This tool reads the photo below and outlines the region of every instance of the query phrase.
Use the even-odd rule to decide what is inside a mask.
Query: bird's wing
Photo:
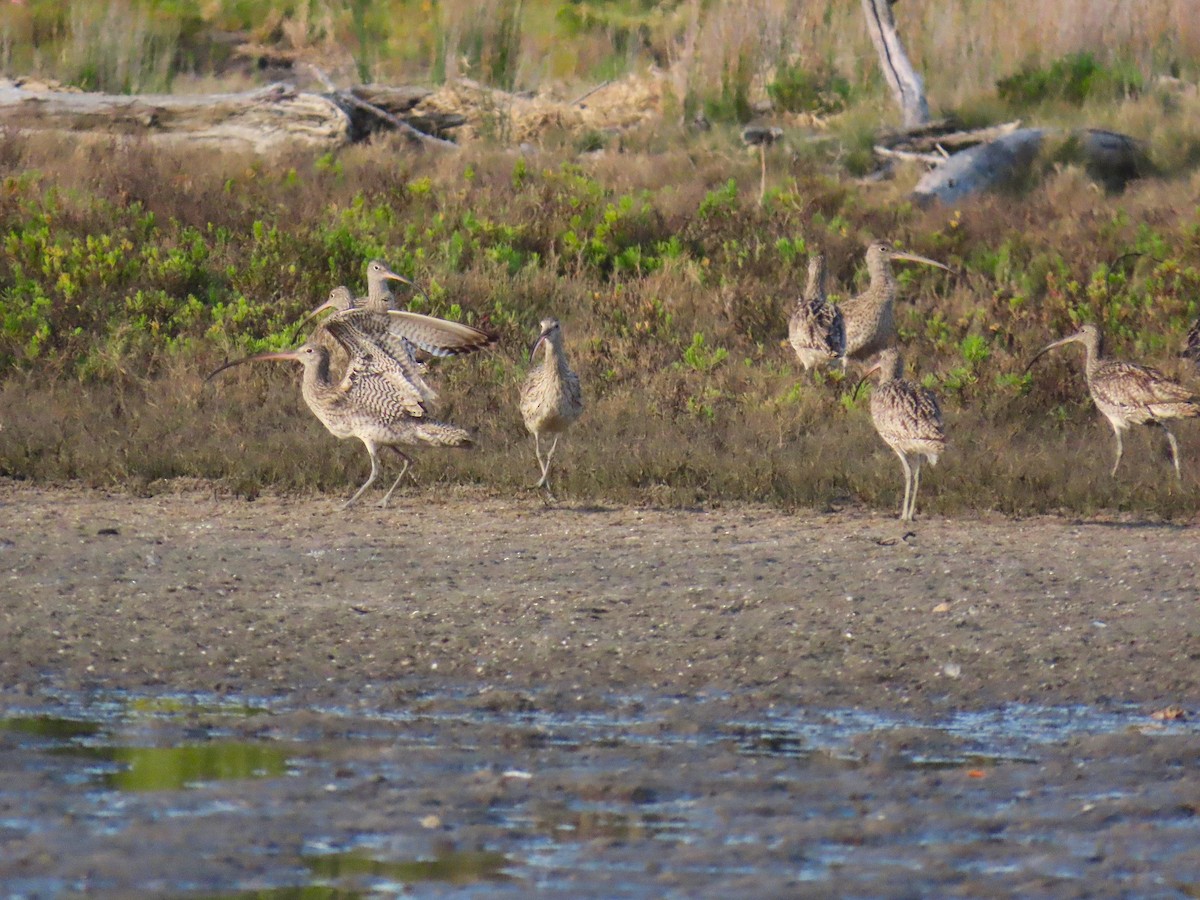
[[[945,433],[942,412],[935,396],[929,390],[899,379],[881,386],[873,396],[873,414],[878,409],[877,426],[881,434],[887,433],[909,440],[945,441]]]
[[[436,394],[426,383],[422,377],[425,367],[415,359],[416,351],[410,342],[390,331],[390,322],[387,316],[367,310],[349,310],[330,318],[329,322],[351,341],[359,352],[380,353],[387,357],[388,363],[380,363],[384,370],[393,372],[397,377],[409,383],[424,403],[436,400]]]
[[[579,377],[574,371],[569,370],[565,373],[564,380],[565,386],[572,404],[577,407],[582,407],[583,401],[581,383]]]
[[[340,313],[321,325],[348,353],[348,362],[339,388],[347,398],[365,409],[390,421],[397,416],[423,417],[426,411],[425,404],[432,396],[432,392],[415,371],[415,364],[410,359],[407,366],[387,352],[369,336],[356,327],[354,318]]]
[[[840,356],[845,348],[845,328],[841,310],[836,306],[821,301],[801,300],[789,321],[789,340],[796,349],[816,350],[826,352],[833,356]]]
[[[434,356],[441,357],[468,353],[483,349],[495,343],[496,336],[472,326],[407,311],[392,310],[387,313],[390,333],[409,342],[413,346]]]
[[[1186,336],[1185,343],[1185,349],[1181,355],[1191,359],[1195,362],[1200,363],[1200,318],[1198,318],[1191,326]]]
[[[1196,400],[1192,393],[1180,384],[1154,368],[1116,360],[1103,363],[1092,375],[1090,380],[1092,393],[1097,401],[1113,405],[1148,409],[1156,404],[1188,403]]]

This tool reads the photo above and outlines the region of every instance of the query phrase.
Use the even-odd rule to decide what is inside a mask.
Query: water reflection
[[[75,756],[114,764],[118,769],[97,771],[94,777],[107,788],[126,791],[149,791],[178,790],[213,781],[277,777],[288,774],[289,748],[269,744],[228,741],[215,741],[209,743],[180,745],[172,747],[72,746],[53,748],[52,754]]]
[[[0,730],[14,732],[54,740],[69,740],[93,736],[101,732],[101,727],[97,722],[47,715],[31,715],[0,718]]]
[[[450,852],[434,858],[408,861],[391,861],[374,858],[362,849],[338,853],[307,856],[303,859],[314,875],[322,879],[342,881],[348,879],[405,883],[434,881],[455,884],[465,884],[483,881],[508,881],[512,878],[503,871],[510,861],[501,853],[482,851]]]

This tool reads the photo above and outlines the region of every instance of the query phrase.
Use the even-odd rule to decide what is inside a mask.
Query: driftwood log
[[[199,95],[115,95],[62,90],[49,85],[0,79],[0,127],[16,132],[95,133],[217,146],[266,154],[297,147],[331,149],[360,140],[380,131],[396,130],[424,146],[456,147],[440,136],[462,122],[461,115],[417,116],[410,112],[431,92],[425,88],[369,85],[325,93],[304,92],[284,83],[246,92]]]
[[[970,194],[1007,187],[1028,180],[1048,138],[1065,137],[1065,142],[1053,158],[1082,164],[1090,176],[1110,191],[1120,191],[1129,181],[1152,173],[1152,167],[1140,143],[1127,135],[1096,129],[1087,129],[1071,132],[1045,128],[1021,128],[941,159],[920,179],[913,192],[914,199],[923,205],[933,202],[953,203]]]
[[[1098,129],[1084,129],[1071,132],[1050,128],[1021,128],[1019,121],[968,131],[956,130],[951,121],[931,122],[922,79],[909,61],[896,27],[892,7],[896,0],[861,0],[869,31],[879,58],[881,70],[903,115],[903,129],[882,132],[873,152],[884,161],[872,181],[888,175],[895,160],[915,161],[932,167],[918,182],[912,197],[922,205],[934,202],[953,203],[973,193],[1006,187],[1030,178],[1048,136],[1067,137],[1058,159],[1082,163],[1091,177],[1110,191],[1122,190],[1129,181],[1154,172],[1141,144],[1130,136]]]

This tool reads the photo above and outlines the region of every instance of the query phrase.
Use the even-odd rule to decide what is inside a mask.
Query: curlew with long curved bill
[[[925,459],[934,467],[946,445],[945,430],[941,411],[935,396],[929,390],[903,379],[903,362],[897,350],[890,347],[881,353],[878,360],[863,376],[864,380],[875,372],[879,372],[878,383],[871,396],[870,406],[873,423],[879,435],[899,457],[905,473],[905,492],[900,515],[901,522],[914,520],[922,463]]]
[[[554,499],[549,480],[550,465],[560,436],[583,412],[582,392],[578,376],[570,369],[564,349],[561,325],[556,319],[548,318],[540,323],[541,331],[530,351],[530,360],[535,359],[540,348],[545,347],[544,358],[530,370],[522,386],[520,394],[520,409],[525,425],[535,438],[535,452],[541,471],[541,478],[534,487],[544,487],[550,500]],[[541,436],[553,434],[553,441],[544,459],[540,447]]]
[[[403,468],[379,504],[384,508],[411,464],[411,459],[400,447],[420,444],[469,448],[473,442],[466,430],[426,418],[425,393],[392,358],[354,332],[353,321],[338,320],[322,323],[306,343],[293,350],[264,353],[226,363],[210,374],[206,381],[234,365],[263,360],[296,360],[304,366],[301,393],[308,407],[335,437],[361,439],[371,459],[370,476],[342,508],[354,505],[379,475],[379,449],[389,448],[404,460]],[[345,350],[350,360],[341,379],[335,383],[330,374],[330,340]]]
[[[366,272],[367,276],[368,292],[366,298],[358,298],[356,302],[365,308],[377,312],[397,309],[395,296],[388,282],[395,281],[409,286],[423,295],[427,303],[431,304],[431,300],[423,288],[409,279],[396,273],[380,260],[371,260],[367,265]]]
[[[839,304],[845,325],[845,357],[863,362],[891,345],[895,340],[894,303],[898,292],[898,284],[890,263],[899,260],[912,261],[950,271],[944,264],[923,256],[898,250],[889,241],[877,240],[869,244],[866,253],[866,261],[870,279],[867,289],[858,296]]]
[[[809,257],[807,282],[805,290],[789,320],[789,341],[805,371],[834,359],[841,358],[843,369],[846,363],[844,358],[846,334],[842,310],[837,306],[827,302],[825,286],[826,272],[824,254],[815,254]]]
[[[1040,357],[1050,350],[1071,343],[1082,343],[1085,348],[1085,378],[1094,403],[1112,426],[1116,440],[1116,457],[1110,474],[1115,477],[1123,455],[1123,432],[1132,424],[1155,424],[1162,428],[1167,437],[1177,478],[1182,479],[1177,440],[1167,425],[1166,420],[1200,416],[1200,398],[1155,368],[1103,357],[1103,334],[1095,324],[1085,324],[1075,333],[1052,342],[1039,350],[1026,366],[1026,373]]]

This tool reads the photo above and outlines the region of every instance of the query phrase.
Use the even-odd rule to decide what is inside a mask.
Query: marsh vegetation
[[[0,473],[17,477],[152,489],[162,479],[198,476],[249,496],[264,488],[342,491],[365,474],[360,448],[334,443],[301,406],[295,371],[248,372],[204,389],[202,376],[228,357],[298,343],[294,324],[339,282],[361,289],[364,260],[378,257],[429,288],[410,308],[489,327],[501,336],[498,352],[438,367],[444,415],[478,432],[473,454],[421,454],[421,483],[468,482],[508,493],[534,481],[533,453],[515,405],[527,347],[545,316],[562,318],[590,406],[556,456],[556,488],[563,498],[684,504],[748,499],[819,508],[856,502],[894,509],[901,488],[892,460],[871,429],[866,400],[837,375],[804,375],[782,341],[811,250],[826,252],[835,298],[863,287],[862,247],[875,236],[952,266],[954,273],[903,267],[896,322],[911,372],[942,398],[951,448],[921,493],[927,513],[1130,510],[1190,516],[1200,500],[1200,433],[1187,422],[1179,430],[1185,480],[1175,484],[1159,433],[1134,433],[1120,478],[1109,479],[1109,433],[1088,399],[1079,362],[1066,353],[1025,376],[1024,364],[1037,348],[1088,320],[1103,325],[1114,353],[1194,378],[1176,357],[1200,303],[1200,99],[1195,84],[1200,38],[1182,0],[1138,16],[1101,19],[1096,4],[1004,6],[1018,26],[999,28],[992,5],[915,2],[904,12],[910,48],[937,103],[969,125],[1019,116],[1045,122],[1113,127],[1143,140],[1157,173],[1109,195],[1070,161],[1069,146],[1047,149],[1036,185],[954,207],[918,208],[907,199],[916,171],[882,184],[861,183],[875,129],[890,115],[855,4],[741,6],[499,4],[490,18],[445,3],[408,33],[415,4],[215,4],[187,15],[159,2],[110,7],[145,25],[123,33],[124,74],[74,69],[100,5],[30,3],[4,10],[3,65],[107,90],[181,89],[255,76],[220,61],[213,35],[238,28],[260,43],[314,58],[348,78],[437,80],[466,75],[500,87],[576,86],[657,63],[671,68],[679,103],[653,125],[621,134],[548,134],[540,147],[522,152],[485,136],[454,154],[420,154],[389,138],[331,155],[266,158],[0,135]],[[768,192],[759,204],[759,159],[742,148],[737,127],[768,104],[798,137],[768,152]],[[697,132],[686,123],[702,111],[714,127]]]

